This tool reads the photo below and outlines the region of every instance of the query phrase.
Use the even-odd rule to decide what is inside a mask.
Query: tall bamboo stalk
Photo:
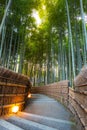
[[[84,54],[85,60],[84,64],[86,64],[87,56],[87,51],[86,53],[87,49],[87,34],[86,30],[85,19],[83,7],[83,2],[84,1],[80,0],[80,4],[81,12],[82,24],[83,30],[83,34],[85,42],[84,45],[84,49],[85,53]]]
[[[11,0],[9,0],[8,4],[7,4],[3,18],[0,26],[0,34],[1,34],[3,26],[5,22],[7,14],[11,4]]]
[[[69,9],[68,5],[68,1],[66,0],[65,0],[66,2],[66,8],[67,12],[68,24],[69,36],[71,48],[72,62],[72,68],[73,78],[75,78],[75,67],[74,54],[73,42],[72,37],[72,33],[70,20]]]

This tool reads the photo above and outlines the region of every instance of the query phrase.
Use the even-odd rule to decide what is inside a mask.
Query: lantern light
[[[14,106],[12,109],[13,114],[14,113],[17,113],[19,109],[19,106]]]
[[[31,98],[31,93],[29,93],[28,96],[28,98]]]

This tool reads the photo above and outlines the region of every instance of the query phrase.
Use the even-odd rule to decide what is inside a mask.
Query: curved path
[[[34,94],[34,96],[33,94],[31,100],[28,101],[28,104],[30,104],[26,107],[25,112],[31,113],[30,115],[30,119],[33,121],[38,122],[45,125],[55,128],[59,130],[77,130],[76,125],[74,118],[74,117],[71,112],[64,107],[64,106],[54,99],[47,96],[38,94]]]
[[[0,130],[77,130],[76,127],[76,123],[75,123],[73,115],[71,114],[69,110],[68,110],[62,105],[57,101],[52,98],[46,97],[48,96],[38,94],[34,94],[31,99],[28,99],[26,109],[25,108],[24,112],[19,112],[18,114],[9,116],[4,118],[4,120],[2,119],[0,119]]]

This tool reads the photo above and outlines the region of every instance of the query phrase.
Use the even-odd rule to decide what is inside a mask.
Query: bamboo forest
[[[61,80],[69,80],[71,85],[76,76],[78,75],[82,67],[86,65],[87,63],[87,0],[0,0],[0,66],[10,69],[18,73],[21,73],[25,75],[29,76],[34,86],[38,86],[52,83],[57,82]]]

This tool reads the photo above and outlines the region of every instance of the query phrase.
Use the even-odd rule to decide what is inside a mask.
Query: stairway
[[[20,112],[17,114],[12,115],[4,117],[3,119],[0,119],[0,130],[77,130],[75,124],[75,122],[74,122],[70,120],[69,121],[69,116],[68,112],[65,113],[66,110],[63,108],[62,108],[61,104],[58,104],[58,102],[51,98],[41,95],[34,95],[34,99],[33,97],[30,102],[30,99],[28,103],[29,104],[26,108],[24,112]],[[50,109],[52,108],[52,104],[54,109]],[[44,104],[44,108],[43,106]]]
[[[74,128],[75,124],[72,122],[61,120],[56,119],[54,118],[42,116],[28,113],[24,112],[20,112],[16,115],[14,115],[3,118],[5,119],[0,119],[0,130],[71,130],[70,126],[72,125],[73,126],[73,130],[75,130]]]

